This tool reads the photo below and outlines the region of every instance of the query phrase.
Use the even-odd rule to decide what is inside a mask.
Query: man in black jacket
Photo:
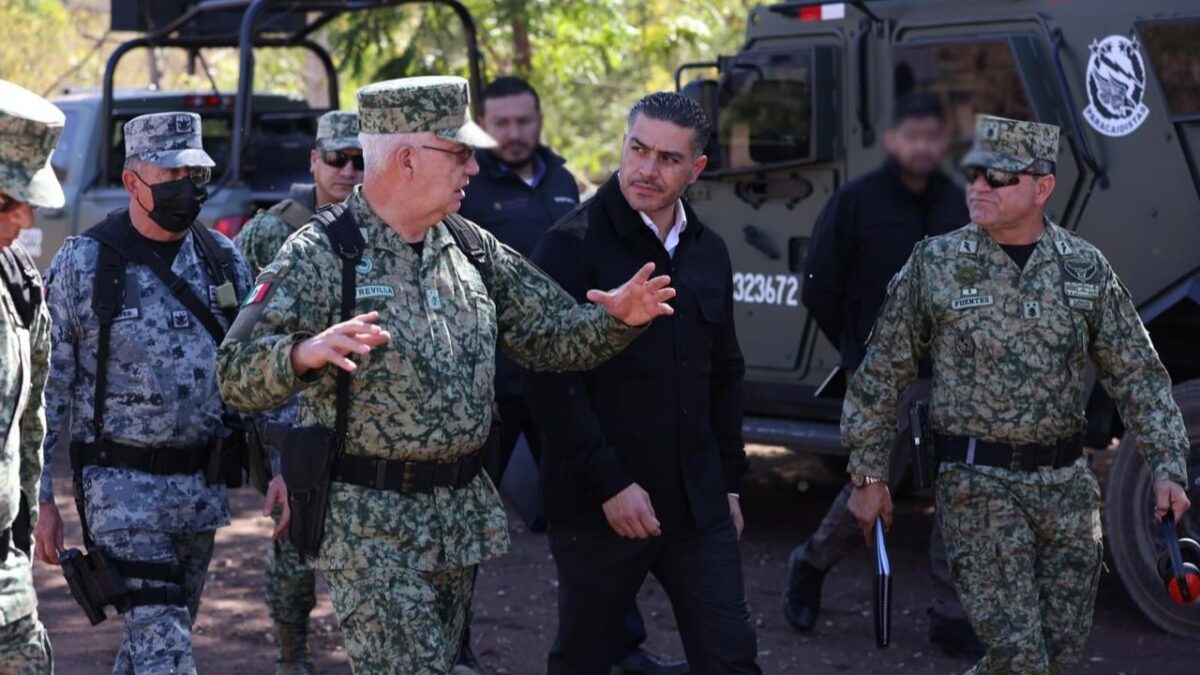
[[[460,215],[488,230],[500,241],[527,257],[531,255],[538,238],[555,223],[579,204],[579,193],[575,179],[565,167],[565,160],[540,142],[542,118],[538,93],[524,80],[514,77],[499,77],[482,91],[482,116],[479,123],[498,143],[497,148],[475,151],[481,172],[472,178],[460,207]],[[520,366],[498,351],[495,383],[497,404],[505,429],[498,457],[489,457],[485,466],[498,486],[519,437],[523,434],[535,458],[538,454],[538,439],[522,396]]]
[[[627,271],[653,260],[660,274],[669,274],[677,291],[673,316],[655,321],[630,349],[595,370],[581,375],[533,374],[527,381],[527,398],[543,438],[541,485],[559,579],[559,629],[547,663],[550,675],[605,673],[611,655],[619,649],[621,624],[647,573],[652,571],[671,599],[691,673],[756,673],[756,637],[749,620],[737,543],[743,523],[737,496],[746,462],[741,433],[741,382],[745,368],[733,325],[731,264],[726,246],[717,233],[704,227],[680,196],[707,164],[703,152],[711,127],[698,103],[674,93],[657,93],[640,100],[631,111],[619,173],[602,186],[596,196],[544,235],[532,259],[579,299],[592,287],[609,287]]]
[[[883,167],[849,182],[833,196],[818,218],[806,259],[802,300],[824,335],[840,349],[847,377],[856,370],[865,353],[865,344],[885,298],[888,282],[901,269],[917,241],[958,229],[970,220],[963,191],[937,170],[947,148],[944,114],[938,98],[927,94],[915,94],[899,99],[884,141],[890,155]],[[848,486],[831,506],[817,532],[793,551],[789,559],[789,583],[784,606],[785,617],[798,631],[812,631],[819,614],[822,582],[827,571],[862,541],[858,525],[846,507],[850,492]],[[930,538],[934,599],[930,612],[930,640],[952,654],[971,656],[982,651],[953,589],[939,528],[935,525]],[[890,484],[897,485],[908,465],[907,415],[902,413]],[[928,396],[928,364],[921,364],[921,380],[907,392],[901,410]]]

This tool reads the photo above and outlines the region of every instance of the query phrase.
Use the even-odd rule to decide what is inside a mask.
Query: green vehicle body
[[[747,367],[744,408],[746,440],[844,456],[839,434],[838,350],[821,335],[800,301],[805,252],[816,218],[831,195],[848,180],[879,167],[886,156],[882,140],[894,99],[910,91],[936,92],[945,104],[953,140],[946,171],[960,177],[953,161],[968,148],[976,112],[1055,123],[1064,130],[1057,170],[1058,186],[1047,210],[1051,219],[1099,246],[1129,288],[1171,377],[1191,435],[1189,496],[1200,504],[1200,180],[1200,4],[1190,0],[1092,1],[1024,0],[988,4],[966,0],[883,0],[852,3],[788,3],[756,7],[748,17],[746,39],[737,53],[707,63],[683,64],[676,75],[681,90],[701,101],[716,123],[708,170],[688,193],[699,215],[726,238],[733,263],[736,320]],[[1124,435],[1118,412],[1100,390],[1087,401],[1090,436],[1121,439],[1106,481],[1106,526],[1110,555],[1134,601],[1154,623],[1172,632],[1200,638],[1200,612],[1169,603],[1153,564],[1161,548],[1152,514],[1148,472],[1134,449],[1137,440]],[[1183,525],[1188,537],[1200,535],[1200,508]]]

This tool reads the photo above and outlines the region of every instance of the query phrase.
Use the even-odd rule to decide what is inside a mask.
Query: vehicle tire
[[[1121,440],[1109,474],[1105,506],[1105,526],[1110,553],[1118,574],[1133,602],[1149,620],[1169,633],[1200,639],[1200,606],[1183,607],[1169,599],[1156,569],[1156,561],[1163,548],[1160,523],[1154,516],[1154,501],[1149,470],[1132,434],[1127,433]],[[1182,411],[1190,445],[1188,460],[1188,496],[1193,505],[1182,523],[1183,535],[1200,541],[1200,490],[1196,487],[1200,476],[1200,380],[1191,380],[1174,387],[1173,394]]]

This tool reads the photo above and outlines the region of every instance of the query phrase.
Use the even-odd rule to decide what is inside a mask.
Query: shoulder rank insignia
[[[958,250],[958,253],[963,254],[974,255],[977,251],[978,242],[974,239],[963,239],[960,243]]]
[[[1055,243],[1055,248],[1061,256],[1069,256],[1073,251],[1073,249],[1068,242],[1063,239],[1058,239]]]

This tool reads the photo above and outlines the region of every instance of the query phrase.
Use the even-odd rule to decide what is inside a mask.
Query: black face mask
[[[150,188],[155,208],[148,210],[148,216],[157,224],[169,232],[176,233],[185,231],[195,220],[208,196],[205,188],[194,183],[189,175],[175,180],[156,184],[146,183]]]

